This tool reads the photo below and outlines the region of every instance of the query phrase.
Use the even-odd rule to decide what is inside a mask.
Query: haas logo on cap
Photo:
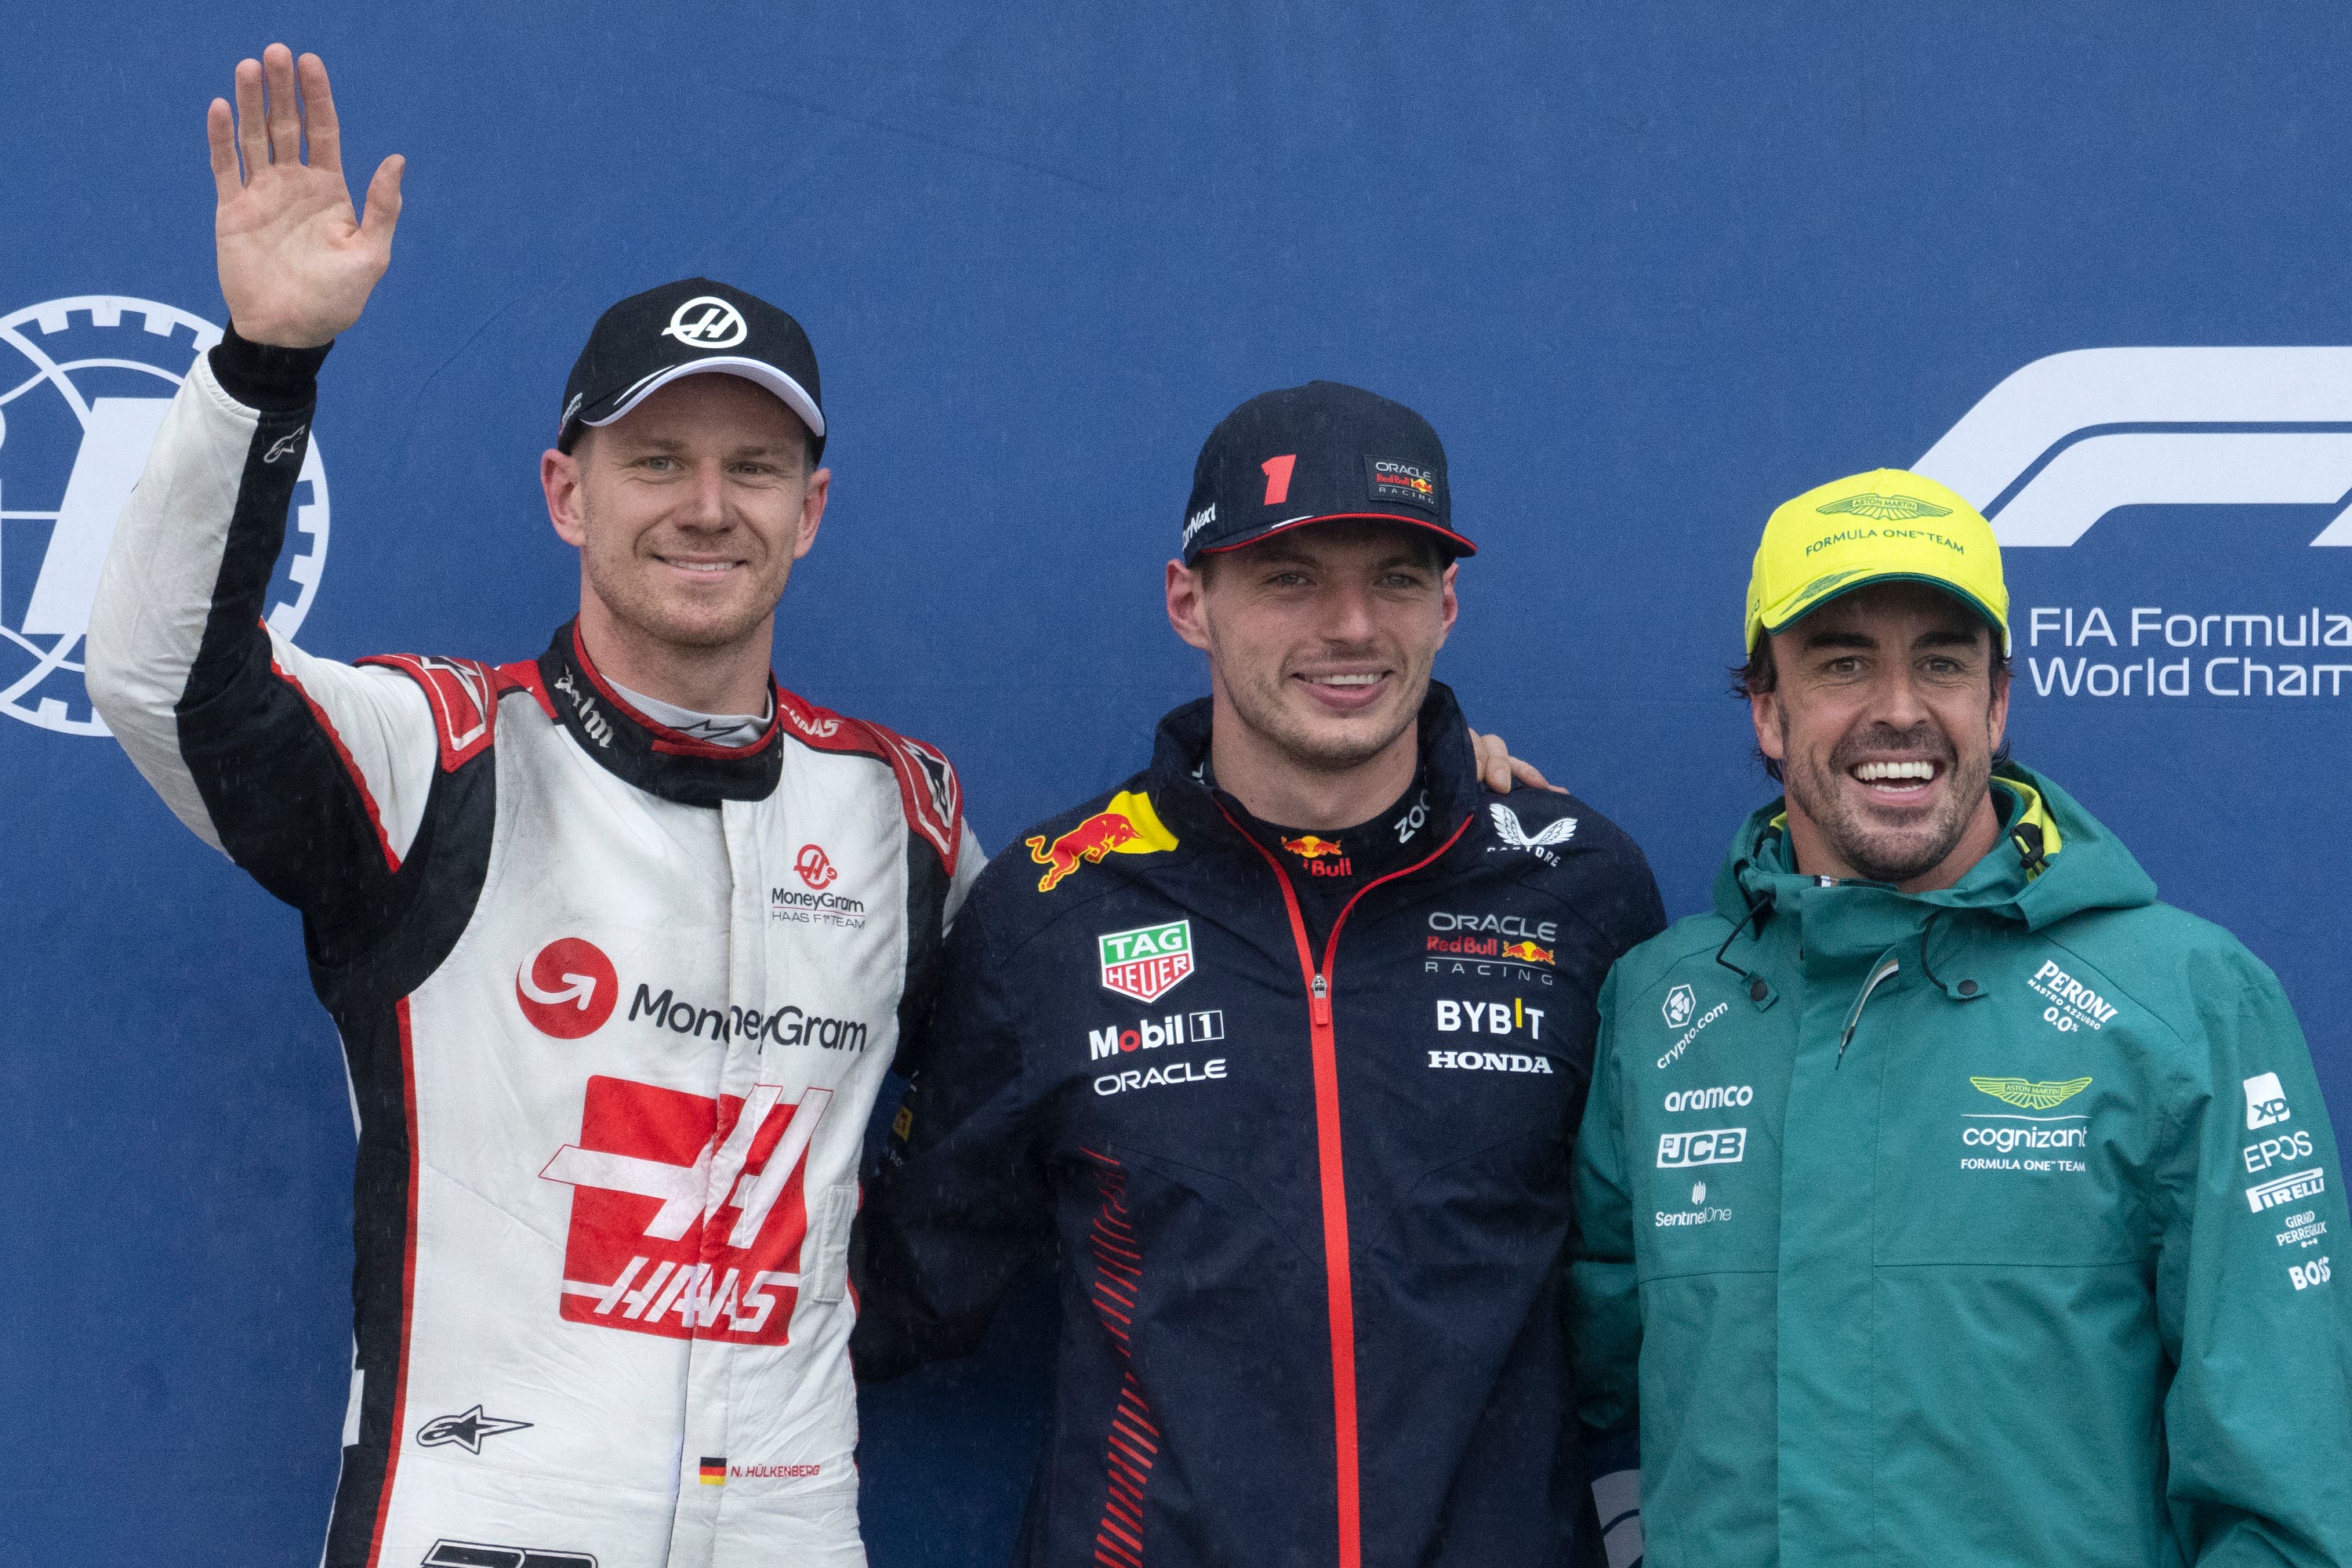
[[[748,325],[740,311],[730,302],[716,296],[698,296],[679,305],[661,334],[672,336],[688,346],[704,349],[720,349],[739,345],[748,335]]]
[[[619,980],[611,961],[597,947],[583,939],[567,937],[546,943],[519,968],[516,982],[517,1003],[528,1020],[542,1033],[560,1039],[579,1039],[597,1030],[615,1010]]]

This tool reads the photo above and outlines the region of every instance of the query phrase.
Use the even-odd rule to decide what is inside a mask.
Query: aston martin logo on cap
[[[1938,517],[1950,515],[1951,509],[1908,496],[1864,492],[1826,502],[1815,509],[1821,514],[1851,514],[1882,521],[1911,520],[1925,516]]]
[[[692,348],[721,349],[739,345],[748,335],[748,326],[742,315],[732,303],[715,296],[706,295],[691,298],[677,307],[661,335],[669,335]]]

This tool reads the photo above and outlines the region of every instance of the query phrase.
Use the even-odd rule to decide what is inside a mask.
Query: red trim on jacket
[[[1122,1383],[1106,1436],[1106,1494],[1095,1540],[1094,1561],[1107,1568],[1143,1568],[1143,1494],[1158,1456],[1160,1436],[1131,1368],[1122,1368]],[[1124,1166],[1114,1158],[1083,1148],[1079,1151],[1099,1164],[1100,1206],[1087,1242],[1097,1264],[1089,1295],[1099,1322],[1112,1336],[1121,1358],[1130,1357],[1129,1329],[1132,1328],[1133,1292],[1140,1278],[1140,1243],[1126,1215]]]
[[[358,793],[389,870],[396,874],[402,862],[391,844],[378,805],[367,780],[327,711],[311,697],[300,681],[272,657],[270,667],[273,674],[299,695],[323,733],[329,740]]]
[[[1339,1568],[1361,1568],[1360,1480],[1351,1272],[1331,989],[1339,938],[1352,910],[1374,888],[1423,869],[1451,849],[1475,818],[1466,816],[1445,840],[1422,859],[1367,882],[1349,898],[1334,921],[1318,969],[1296,890],[1282,862],[1215,800],[1220,814],[1273,869],[1282,892],[1309,1000],[1311,1048],[1333,1380]]]
[[[442,772],[453,772],[493,743],[497,697],[501,685],[499,674],[478,661],[404,654],[368,656],[354,662],[397,669],[417,682],[434,712]]]
[[[378,1568],[394,1495],[395,1477],[406,1431],[405,1415],[415,1291],[420,1169],[416,1088],[409,998],[404,996],[394,1004],[401,1049],[403,1100],[407,1147],[407,1182],[399,1354],[387,1458],[367,1560],[367,1568]]]
[[[652,736],[650,746],[656,752],[715,760],[731,760],[755,755],[776,741],[782,719],[781,703],[772,703],[769,724],[757,740],[740,747],[720,746],[673,729],[640,711],[604,679],[584,646],[576,620],[572,627],[572,647],[576,659],[596,690],[613,708]],[[769,684],[772,693],[775,684],[772,675]]]

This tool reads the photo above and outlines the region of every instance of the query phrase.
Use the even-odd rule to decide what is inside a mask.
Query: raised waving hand
[[[217,197],[215,227],[219,280],[236,332],[249,341],[285,347],[312,347],[328,342],[353,323],[388,264],[405,160],[396,154],[383,161],[367,187],[364,222],[354,210],[341,165],[339,126],[326,68],[315,53],[296,58],[283,44],[271,44],[258,61],[247,58],[235,68],[235,112],[226,100],[214,99],[207,114],[207,132]]]

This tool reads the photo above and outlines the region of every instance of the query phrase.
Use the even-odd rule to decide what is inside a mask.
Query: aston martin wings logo
[[[1492,804],[1489,808],[1492,820],[1504,847],[1527,850],[1553,847],[1570,841],[1575,831],[1578,822],[1573,818],[1561,818],[1540,828],[1530,837],[1514,812],[1503,804]]]
[[[2052,1109],[2085,1089],[2093,1080],[2088,1077],[2063,1081],[2032,1082],[2018,1078],[1971,1077],[1969,1081],[1976,1089],[2002,1101],[2023,1109],[2043,1110]]]
[[[1874,521],[1907,521],[1925,516],[1938,517],[1950,515],[1950,509],[1907,496],[1864,492],[1828,502],[1817,507],[1817,512],[1825,514],[1844,513],[1868,518]]]

